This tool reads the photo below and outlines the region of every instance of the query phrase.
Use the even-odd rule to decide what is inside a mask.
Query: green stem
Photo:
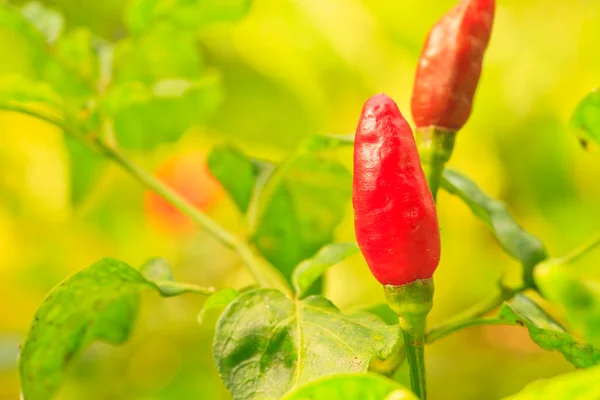
[[[399,323],[403,333],[407,360],[409,365],[411,386],[412,390],[419,399],[425,400],[427,396],[426,391],[426,378],[424,354],[425,334],[425,318],[413,318],[399,315]]]
[[[432,307],[432,302],[434,287],[432,278],[431,279],[417,280],[407,284],[399,286],[385,285],[384,289],[389,306],[399,315],[399,324],[404,337],[404,344],[410,371],[411,389],[420,400],[426,400],[427,396],[426,387],[426,379],[424,353],[426,318]]]
[[[282,276],[271,266],[257,259],[248,245],[223,228],[204,213],[190,204],[181,196],[167,187],[154,177],[131,161],[115,147],[109,145],[97,137],[82,134],[79,130],[69,126],[60,118],[49,115],[14,104],[0,103],[0,109],[23,113],[47,122],[61,129],[66,133],[113,161],[144,186],[158,194],[180,211],[206,230],[226,246],[234,250],[240,257],[258,283],[264,287],[274,287],[289,295],[290,291],[289,287]]]
[[[425,343],[430,344],[459,330],[475,326],[484,325],[514,325],[509,322],[495,317],[487,317],[485,318],[478,318],[459,320],[430,330],[425,337]]]
[[[567,255],[560,258],[560,262],[566,264],[572,263],[576,261],[580,258],[596,248],[596,247],[600,246],[600,232],[593,237]]]
[[[155,281],[154,284],[159,287],[161,291],[166,292],[170,291],[175,294],[188,293],[194,293],[209,296],[215,293],[216,289],[212,287],[202,287],[194,284],[177,282],[171,281]]]
[[[417,129],[416,133],[419,150],[422,162],[428,166],[427,179],[434,200],[436,200],[441,181],[442,174],[446,164],[450,159],[454,147],[456,132],[454,131],[443,130],[435,127],[431,127],[423,129]]]
[[[461,329],[483,324],[498,324],[501,322],[495,322],[495,318],[481,318],[498,307],[518,293],[524,290],[523,288],[513,289],[502,287],[500,293],[487,301],[480,303],[456,316],[451,321],[437,327],[431,329],[426,335],[426,343],[431,343]]]

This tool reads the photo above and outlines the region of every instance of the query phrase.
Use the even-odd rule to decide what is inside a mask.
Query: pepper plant
[[[228,143],[215,147],[207,158],[210,171],[228,193],[248,228],[245,236],[233,234],[131,160],[126,154],[177,141],[187,128],[202,123],[218,107],[222,94],[218,74],[201,68],[195,32],[216,22],[233,22],[243,17],[250,6],[248,0],[220,1],[135,0],[125,14],[128,35],[111,44],[82,29],[65,30],[61,15],[35,2],[20,7],[0,3],[0,29],[9,30],[26,40],[39,68],[35,80],[17,76],[0,76],[0,111],[22,113],[47,122],[63,131],[72,166],[73,203],[85,197],[108,164],[112,163],[181,212],[238,255],[256,282],[250,288],[216,288],[176,281],[167,261],[154,257],[138,269],[120,260],[105,258],[67,278],[50,292],[36,313],[20,350],[19,362],[22,396],[25,400],[50,400],[58,391],[67,366],[95,340],[121,345],[129,339],[138,312],[141,291],[154,291],[164,297],[194,295],[206,297],[203,310],[222,309],[214,334],[213,358],[223,382],[234,399],[426,399],[425,346],[460,330],[479,325],[521,325],[542,349],[559,352],[580,371],[533,385],[509,398],[515,400],[550,398],[588,399],[600,397],[600,339],[600,291],[597,284],[581,277],[568,265],[600,244],[599,236],[567,256],[549,257],[542,241],[519,226],[503,203],[488,196],[463,173],[445,168],[460,129],[468,119],[492,27],[495,4],[493,0],[463,0],[434,26],[427,40],[417,69],[412,104],[417,139],[393,100],[381,93],[366,101],[355,135],[308,135],[299,148],[278,164],[254,158]],[[493,235],[502,249],[522,264],[522,284],[514,287],[499,281],[498,290],[489,300],[440,326],[428,327],[425,320],[432,305],[434,273],[443,254],[434,200],[440,188],[462,200]],[[321,278],[330,267],[361,251],[375,278],[383,285],[389,305],[362,311],[342,311],[322,294]],[[583,99],[573,115],[572,126],[585,148],[600,143],[600,96],[594,91]],[[357,243],[333,243],[334,232],[352,195]],[[327,154],[330,149],[354,146],[354,175]],[[404,387],[391,379],[406,357],[410,369],[411,387]],[[383,314],[397,313],[400,322],[384,322]],[[558,313],[565,318],[561,324],[550,315]]]

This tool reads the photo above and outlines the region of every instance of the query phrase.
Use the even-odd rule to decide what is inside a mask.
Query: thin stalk
[[[430,330],[425,336],[425,343],[430,344],[455,332],[470,327],[482,325],[514,325],[507,321],[494,317],[487,317],[485,318],[478,318],[459,320]]]
[[[155,281],[154,284],[159,287],[161,291],[170,291],[175,295],[183,293],[194,293],[202,295],[209,296],[215,293],[216,289],[213,287],[203,287],[193,284],[187,283],[183,283],[171,281]]]
[[[600,233],[597,233],[596,235],[570,253],[560,258],[560,262],[565,264],[572,263],[576,261],[600,245]]]
[[[19,112],[39,119],[48,122],[114,162],[145,187],[157,193],[181,212],[210,233],[222,243],[236,252],[244,263],[259,285],[265,287],[274,287],[289,295],[290,291],[289,287],[282,276],[272,267],[256,258],[248,245],[230,232],[223,228],[204,213],[190,204],[181,196],[167,187],[153,176],[135,164],[115,147],[109,145],[97,137],[82,134],[79,130],[67,125],[61,118],[49,115],[18,105],[7,103],[0,103],[0,109],[10,111]]]
[[[425,279],[411,282],[407,284],[398,286],[390,285],[384,285],[384,289],[388,303],[391,309],[399,315],[399,324],[404,337],[404,345],[409,366],[412,391],[422,400],[427,399],[424,351],[426,318],[433,305],[434,284],[432,279]]]
[[[490,299],[478,304],[456,316],[451,321],[439,326],[432,328],[426,335],[426,343],[431,343],[461,329],[484,324],[500,324],[500,322],[495,322],[495,318],[481,318],[500,306],[504,302],[510,299],[516,294],[524,290],[524,288],[513,289],[502,287],[501,292],[497,295]]]
[[[399,323],[403,333],[407,360],[409,365],[411,386],[412,390],[417,397],[422,400],[426,400],[427,396],[426,385],[426,378],[424,352],[425,336],[425,318],[413,318],[399,315]]]

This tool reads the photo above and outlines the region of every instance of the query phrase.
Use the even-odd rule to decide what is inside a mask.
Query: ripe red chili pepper
[[[436,23],[429,34],[421,54],[416,74],[411,106],[414,121],[418,129],[432,126],[446,130],[457,131],[466,123],[471,112],[473,99],[481,73],[483,57],[491,36],[495,7],[495,0],[462,0]]]
[[[356,133],[354,148],[354,168],[353,201],[357,242],[375,278],[382,284],[399,286],[421,279],[431,278],[440,258],[440,240],[436,208],[423,171],[412,131],[393,100],[384,94],[379,94],[370,98],[364,105]]]

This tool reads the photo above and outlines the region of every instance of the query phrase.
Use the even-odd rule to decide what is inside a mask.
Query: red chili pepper
[[[412,131],[393,100],[384,94],[379,94],[370,98],[364,105],[355,137],[354,160],[353,201],[357,242],[375,278],[382,284],[399,286],[421,279],[431,278],[439,262],[440,254],[440,240],[436,208],[423,171]]]
[[[483,57],[491,36],[495,7],[495,0],[462,0],[436,23],[430,32],[423,48],[417,69],[412,99],[412,115],[417,128],[435,127],[446,130],[457,131],[466,123],[471,112],[473,99],[481,73]]]

